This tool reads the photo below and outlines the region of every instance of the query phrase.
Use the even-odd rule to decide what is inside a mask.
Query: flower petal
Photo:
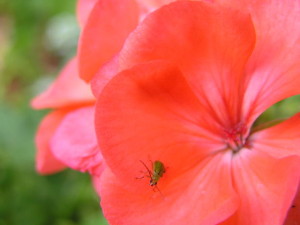
[[[93,94],[97,97],[102,91],[103,89],[110,80],[118,73],[119,67],[119,58],[117,54],[115,57],[108,62],[104,64],[103,65],[100,69],[95,75],[91,81],[91,86]]]
[[[249,123],[253,123],[257,116],[270,106],[279,101],[286,98],[300,93],[299,84],[300,86],[300,65],[299,61],[300,55],[300,1],[263,0],[239,0],[240,8],[243,11],[249,9],[255,28],[257,36],[256,46],[246,68],[245,86],[247,87],[245,94],[243,112]],[[228,1],[229,5],[232,1]]]
[[[233,158],[232,169],[234,176],[234,181],[236,189],[240,197],[240,206],[235,215],[223,224],[245,224],[250,225],[265,224],[280,225],[282,224],[291,205],[297,191],[299,180],[299,173],[300,165],[298,157],[291,157],[278,160],[271,157],[254,149],[242,149],[240,153]]]
[[[253,148],[257,149],[270,155],[275,158],[281,158],[294,155],[300,156],[300,112],[298,114],[283,122],[267,129],[260,131],[251,135],[251,139],[253,143]]]
[[[150,8],[158,8],[162,6],[171,2],[172,2],[177,0],[138,0],[136,1],[140,3],[139,4],[148,6]]]
[[[122,47],[125,40],[129,34],[138,24],[139,15],[138,6],[134,0],[103,0],[97,2],[90,15],[85,27],[84,28],[81,35],[79,45],[79,66],[80,76],[85,80],[90,80],[104,63],[110,60]]]
[[[108,165],[118,177],[125,180],[130,183],[132,179],[137,176],[137,170],[132,170],[133,164],[135,168],[144,168],[140,161],[146,162],[150,159],[154,160],[159,159],[169,167],[178,168],[175,174],[180,174],[197,163],[204,157],[213,152],[226,147],[221,139],[217,134],[214,124],[210,124],[211,117],[202,112],[202,107],[186,82],[180,71],[168,64],[161,62],[153,62],[146,64],[142,64],[119,74],[111,80],[104,89],[99,98],[96,109],[96,130],[101,150]]]
[[[72,58],[59,75],[53,84],[44,92],[35,98],[31,101],[32,107],[37,109],[48,108],[52,108],[67,107],[76,106],[84,104],[87,104],[95,102],[95,99],[90,90],[90,86],[83,81],[78,77],[77,62],[77,58]]]
[[[102,169],[102,157],[99,149],[97,143],[94,127],[94,112],[95,110],[93,106],[89,107],[86,107],[75,110],[67,114],[56,131],[52,139],[51,145],[53,153],[57,158],[73,169],[85,172],[87,171],[94,175],[100,176]]]
[[[220,5],[199,1],[179,1],[165,6],[150,14],[132,34],[126,42],[120,54],[120,69],[129,68],[136,64],[158,59],[169,60],[180,68],[191,86],[202,103],[206,105],[207,109],[223,127],[231,127],[239,121],[241,97],[243,89],[240,85],[246,62],[253,49],[255,41],[255,32],[250,17],[240,12],[219,6]]]
[[[77,16],[79,23],[81,27],[85,27],[83,26],[85,25],[89,15],[94,6],[97,2],[99,0],[78,0],[77,5]]]
[[[194,168],[184,174],[176,179],[166,187],[160,187],[161,193],[153,191],[151,187],[147,184],[148,191],[145,193],[138,193],[131,189],[126,189],[109,169],[105,170],[101,178],[100,186],[101,204],[105,216],[108,220],[110,224],[125,225],[138,225],[143,224],[152,225],[156,224],[165,225],[169,224],[176,225],[188,224],[191,225],[198,225],[217,224],[227,218],[234,213],[238,206],[238,199],[232,186],[231,172],[230,168],[231,160],[231,155],[216,154],[215,156],[208,158]],[[165,176],[168,176],[168,169]],[[136,180],[134,183],[141,182]]]
[[[58,172],[66,168],[66,166],[54,156],[50,148],[50,140],[61,121],[64,117],[67,112],[68,111],[58,110],[48,114],[42,121],[39,126],[36,136],[35,140],[37,149],[36,160],[36,170],[41,174],[50,174]]]

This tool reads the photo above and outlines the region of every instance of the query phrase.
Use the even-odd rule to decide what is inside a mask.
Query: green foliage
[[[32,0],[28,1],[20,0],[15,0],[3,1],[0,1],[0,33],[4,34],[0,41],[0,59],[2,53],[3,63],[0,67],[0,83],[0,92],[2,96],[11,98],[21,101],[19,93],[26,90],[33,81],[42,75],[56,73],[59,66],[65,62],[67,57],[71,56],[75,51],[75,49],[64,58],[56,51],[49,46],[49,41],[47,41],[47,32],[53,18],[63,15],[68,15],[73,16],[75,23],[76,19],[74,14],[75,0],[67,0],[63,1],[55,0],[48,1]],[[50,34],[53,36],[59,35],[59,32]],[[74,40],[76,41],[77,35]]]
[[[288,118],[299,112],[300,112],[300,95],[297,95],[281,101],[275,104],[269,108],[261,115],[258,118],[255,122],[254,126],[258,126],[263,124],[265,123],[269,123],[273,121],[276,123],[277,120],[280,121]]]

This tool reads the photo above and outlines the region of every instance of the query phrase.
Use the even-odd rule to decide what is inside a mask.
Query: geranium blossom
[[[87,171],[96,176],[100,175],[103,166],[102,157],[98,148],[94,128],[94,109],[95,99],[91,92],[90,85],[81,80],[78,75],[78,62],[76,57],[69,61],[57,78],[48,89],[38,96],[32,102],[32,106],[37,109],[50,108],[55,110],[47,115],[40,124],[36,137],[37,150],[37,171],[42,174],[49,174],[60,171],[67,166],[71,168],[85,172]],[[78,3],[78,16],[80,25],[83,27],[86,22],[88,15],[97,0],[80,0]]]
[[[300,115],[298,114],[275,126],[255,132],[250,131],[254,121],[262,112],[275,103],[283,99],[300,93],[300,68],[298,60],[300,55],[300,1],[263,0],[261,1],[246,1],[243,7],[193,1],[181,1],[165,6],[150,14],[129,37],[118,57],[117,68],[111,66],[112,71],[122,71],[110,81],[99,96],[96,111],[96,129],[100,148],[108,166],[105,170],[99,185],[99,191],[105,216],[111,224],[204,224],[283,224],[298,189],[300,164],[299,160],[300,128]],[[159,192],[149,187],[149,178],[137,179],[144,168],[140,161],[145,162],[151,170],[151,164],[149,159],[161,161],[167,169],[164,175],[158,182]]]

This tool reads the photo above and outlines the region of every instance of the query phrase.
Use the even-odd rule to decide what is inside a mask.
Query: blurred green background
[[[30,109],[29,102],[31,98],[42,91],[55,77],[66,61],[74,55],[79,32],[75,14],[76,0],[32,0],[28,1],[22,0],[0,0],[0,129],[0,225],[71,225],[75,224],[90,225],[96,225],[106,224],[99,206],[99,199],[93,190],[89,176],[75,171],[67,170],[58,174],[49,176],[40,176],[35,171],[35,156],[34,135],[39,122],[48,111],[35,111]]]
[[[35,171],[35,156],[34,135],[39,122],[48,111],[34,111],[28,106],[31,98],[42,91],[55,77],[64,64],[76,51],[76,47],[79,31],[75,15],[75,0],[0,0],[0,131],[0,225],[97,225],[106,224],[99,207],[99,200],[93,190],[89,176],[75,171],[67,170],[58,174],[49,176],[40,176]],[[300,98],[296,96],[279,103],[272,107],[259,118],[258,123],[276,118],[284,118],[292,115],[300,110]]]

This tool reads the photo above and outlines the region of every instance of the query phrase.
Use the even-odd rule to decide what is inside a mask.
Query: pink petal
[[[177,0],[136,0],[138,3],[140,7],[142,12],[141,13],[141,19],[152,11],[153,11],[164,5],[168,4]]]
[[[150,8],[158,8],[166,4],[170,3],[174,1],[177,1],[175,0],[138,0],[136,1],[140,3],[139,4],[148,6]]]
[[[300,156],[300,113],[299,113],[287,120],[275,126],[263,130],[253,134],[251,138],[254,148],[271,155],[276,158],[281,158],[294,155]]]
[[[90,90],[90,86],[83,81],[78,77],[77,62],[76,58],[73,58],[65,67],[51,86],[45,91],[31,101],[32,107],[37,109],[48,108],[55,108],[76,106],[85,104],[89,104],[95,102],[95,100]]]
[[[62,110],[58,110],[48,114],[42,121],[39,126],[36,136],[35,140],[37,149],[36,160],[36,170],[41,174],[50,174],[58,172],[66,168],[66,166],[54,156],[50,148],[50,140],[61,121],[64,117],[67,112]]]
[[[223,224],[243,224],[252,225],[263,224],[282,225],[288,211],[291,205],[296,193],[299,181],[299,175],[300,163],[298,158],[294,157],[285,158],[280,160],[271,157],[254,149],[243,149],[239,154],[234,157],[232,170],[234,175],[234,181],[236,189],[240,197],[240,206],[235,215]]]
[[[83,26],[85,25],[89,15],[94,6],[99,0],[78,0],[77,5],[77,15],[79,23],[81,27],[85,27]]]
[[[110,81],[99,97],[96,109],[96,130],[101,150],[105,158],[106,162],[117,176],[129,182],[136,176],[136,171],[131,169],[135,165],[142,168],[140,161],[148,162],[150,159],[154,160],[159,159],[166,163],[169,167],[176,168],[176,174],[180,174],[184,172],[204,157],[213,152],[226,147],[218,135],[219,130],[216,129],[210,116],[203,113],[203,108],[193,93],[179,70],[168,64],[161,62],[153,62],[146,64],[140,65],[119,74]]]
[[[119,69],[119,58],[117,54],[113,59],[103,65],[100,69],[95,75],[91,81],[91,86],[93,94],[97,97],[102,91],[103,89],[106,85],[117,73]]]
[[[53,153],[55,156],[67,165],[72,168],[83,172],[87,171],[94,175],[100,176],[102,169],[102,157],[99,150],[94,129],[94,107],[93,106],[89,107],[86,107],[75,110],[67,114],[56,131],[52,139],[51,145]]]
[[[170,61],[180,68],[190,85],[201,102],[220,125],[224,127],[230,127],[240,121],[240,114],[243,89],[240,85],[244,72],[244,67],[253,49],[255,42],[255,35],[252,23],[249,15],[214,4],[200,1],[179,1],[163,7],[148,16],[144,21],[133,33],[126,42],[123,49],[120,54],[120,59],[121,69],[129,68],[136,64],[158,59],[162,59]]]
[[[137,5],[134,0],[101,0],[103,1],[98,1],[92,11],[80,37],[79,52],[79,68],[81,77],[86,80],[90,80],[104,63],[108,61],[117,54],[122,47],[125,40],[129,34],[137,25],[139,17],[139,13]]]
[[[217,224],[227,218],[234,213],[238,206],[238,200],[231,183],[231,172],[230,170],[231,158],[230,154],[218,154],[205,160],[192,169],[170,181],[169,173],[176,172],[178,168],[169,168],[161,179],[158,185],[161,193],[152,189],[146,181],[131,179],[131,185],[136,185],[140,182],[144,182],[143,192],[136,192],[134,188],[128,188],[127,184],[121,183],[109,169],[105,170],[101,178],[100,186],[101,206],[105,216],[111,225],[138,225],[142,224],[153,225],[181,225],[185,224],[194,225],[198,225]],[[138,168],[132,167],[130,168],[135,168],[138,176]]]

